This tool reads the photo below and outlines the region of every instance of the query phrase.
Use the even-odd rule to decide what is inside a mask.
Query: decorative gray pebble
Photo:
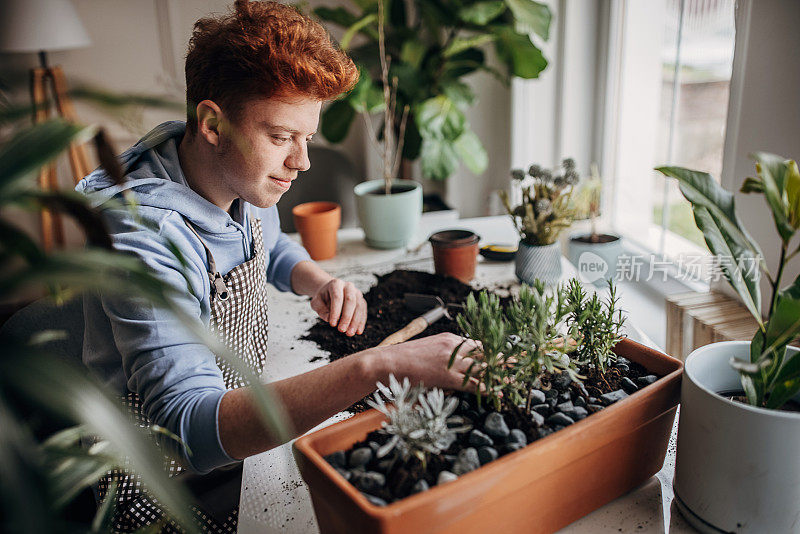
[[[498,451],[493,447],[485,446],[478,449],[478,455],[481,465],[485,465],[485,464],[495,460],[499,455]]]
[[[362,492],[362,494],[366,497],[368,501],[374,505],[379,506],[386,506],[387,502],[384,500],[380,498],[370,494]]]
[[[585,408],[587,404],[586,400],[581,396],[577,396],[573,401],[574,406],[584,407]]]
[[[413,494],[420,493],[424,491],[426,491],[431,488],[430,487],[426,480],[422,479],[420,479],[412,488],[411,493]]]
[[[348,481],[352,478],[352,474],[351,472],[347,470],[342,468],[336,467],[336,471],[344,478]]]
[[[453,472],[457,475],[461,475],[479,468],[480,466],[480,462],[477,451],[474,447],[470,447],[463,449],[459,452],[458,457],[453,466]]]
[[[531,419],[535,426],[539,427],[543,425],[545,421],[545,417],[543,415],[536,411],[532,411],[531,414]]]
[[[556,405],[555,410],[561,412],[565,412],[573,409],[573,403],[570,401],[569,401]]]
[[[629,396],[623,389],[620,389],[615,391],[601,395],[600,400],[603,404],[608,405],[612,404]]]
[[[371,448],[367,447],[362,447],[355,449],[351,452],[348,465],[353,468],[366,465],[372,458],[373,452]]]
[[[618,367],[620,364],[625,365],[630,365],[631,361],[626,358],[622,357],[617,357],[616,362]]]
[[[542,404],[538,404],[533,406],[533,410],[543,415],[549,415],[551,408],[549,404],[544,403]]]
[[[659,378],[655,375],[645,375],[647,376],[638,377],[637,379],[637,383],[643,386],[645,386],[654,383]]]
[[[623,388],[627,393],[631,394],[638,391],[638,387],[629,377],[624,377],[622,380],[622,384]]]
[[[437,485],[438,485],[457,480],[458,476],[452,472],[446,471],[441,471],[438,476],[437,481]]]
[[[331,465],[335,467],[345,467],[347,463],[346,460],[346,456],[344,451],[338,451],[333,453],[332,453],[325,457],[326,461]]]
[[[473,445],[477,447],[493,445],[494,443],[490,437],[484,433],[476,429],[474,429],[470,432],[468,441],[470,445]]]
[[[572,410],[566,411],[566,409],[563,413],[571,418],[576,421],[583,419],[588,416],[588,412],[586,408],[577,406],[570,409]]]
[[[594,413],[594,412],[602,410],[605,406],[598,404],[587,404],[587,409]]]
[[[457,456],[455,455],[444,454],[443,457],[446,461],[452,465],[457,459]]]
[[[509,435],[510,431],[502,415],[496,412],[491,412],[486,418],[484,424],[484,428],[487,434],[493,437],[504,438]]]
[[[370,441],[369,440],[368,445],[373,452],[373,453],[377,453],[377,452],[380,448],[380,444],[374,441]]]
[[[546,399],[550,399],[555,398],[558,396],[558,391],[554,389],[550,389],[544,392]]]
[[[569,375],[564,373],[558,375],[554,378],[553,383],[556,387],[560,388],[564,388],[568,386],[572,381]]]
[[[546,398],[545,393],[538,389],[532,389],[530,393],[531,404],[540,404],[545,402]]]
[[[616,366],[617,369],[622,372],[628,372],[630,369],[629,365],[624,363],[618,363]]]
[[[570,425],[574,423],[573,419],[563,413],[558,412],[552,415],[547,419],[547,423],[553,425],[559,425],[566,426]]]
[[[568,391],[559,394],[558,399],[560,403],[571,401],[571,393]]]
[[[587,398],[587,403],[590,404],[600,404],[600,402],[598,398],[590,396],[590,397]]]
[[[553,433],[552,429],[548,427],[541,427],[537,429],[538,436],[539,438],[540,439],[549,435]]]
[[[361,491],[369,493],[378,491],[385,485],[386,479],[384,475],[380,473],[372,471],[365,472],[355,480],[355,484]]]
[[[514,443],[518,443],[523,445],[527,445],[527,438],[525,434],[522,430],[516,429],[512,429],[509,436],[506,439],[506,444]]]
[[[505,454],[517,451],[525,447],[525,445],[520,443],[508,443],[502,446],[502,448]]]

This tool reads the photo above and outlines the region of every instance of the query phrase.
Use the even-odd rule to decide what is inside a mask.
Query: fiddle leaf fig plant
[[[800,247],[792,243],[800,226],[800,175],[796,161],[768,153],[757,153],[751,156],[756,162],[756,177],[747,177],[740,190],[747,194],[763,194],[772,214],[781,245],[776,273],[770,273],[758,244],[749,235],[737,217],[734,208],[734,195],[723,188],[707,173],[676,167],[660,167],[655,170],[676,179],[684,196],[692,205],[696,224],[703,233],[710,251],[718,257],[721,271],[758,323],[758,329],[752,341],[749,362],[731,359],[731,364],[739,373],[748,402],[755,406],[776,409],[800,392],[800,353],[787,353],[787,345],[800,334],[800,277],[788,286],[780,288],[785,268],[800,252]],[[772,292],[765,319],[761,318],[762,299],[759,281],[761,272],[767,277]]]
[[[410,161],[420,159],[424,178],[444,180],[454,173],[462,161],[472,172],[479,173],[486,169],[488,159],[485,149],[466,119],[465,111],[476,102],[473,90],[463,79],[474,72],[485,71],[508,86],[512,77],[535,78],[547,67],[547,61],[530,37],[533,33],[543,40],[548,40],[551,15],[548,5],[532,0],[511,0],[501,1],[465,0],[455,3],[432,0],[357,0],[352,7],[318,7],[312,12],[321,20],[339,27],[345,31],[339,43],[363,70],[360,82],[350,93],[330,105],[321,116],[321,132],[330,142],[339,143],[345,138],[357,113],[372,113],[386,109],[381,94],[388,88],[397,96],[389,111],[397,140],[403,141],[399,149],[404,159]],[[501,66],[495,69],[487,59],[487,50],[492,45]],[[401,136],[400,128],[405,113],[407,117],[405,130]]]

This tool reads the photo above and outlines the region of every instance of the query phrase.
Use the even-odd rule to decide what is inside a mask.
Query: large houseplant
[[[597,165],[592,163],[591,170],[591,177],[583,182],[574,197],[577,211],[579,203],[584,208],[586,216],[590,221],[590,233],[576,233],[571,235],[568,244],[568,258],[577,269],[580,277],[584,282],[599,284],[608,279],[615,279],[617,270],[618,259],[622,251],[622,241],[619,235],[608,233],[602,233],[598,230],[597,222],[600,215],[602,196],[602,183]]]
[[[391,60],[386,51],[386,33],[383,0],[377,0],[377,31],[381,86],[379,96],[366,75],[362,72],[358,84],[351,94],[353,104],[363,117],[371,139],[376,145],[382,161],[382,179],[366,181],[355,186],[356,206],[367,244],[376,248],[388,249],[399,248],[407,244],[415,234],[422,214],[422,186],[413,180],[395,180],[401,163],[410,109],[410,104],[401,104],[402,108],[398,111],[398,84],[396,76],[389,81]],[[371,112],[383,110],[382,136],[378,137],[374,132],[370,116]],[[399,111],[400,117],[395,116]]]
[[[519,246],[515,259],[515,272],[520,281],[531,284],[536,278],[550,285],[556,284],[561,276],[561,249],[558,240],[558,235],[572,224],[574,208],[571,204],[571,195],[574,187],[579,180],[574,161],[569,158],[564,160],[560,168],[549,170],[535,164],[530,166],[527,175],[523,170],[517,169],[510,171],[514,182],[520,185],[522,195],[520,204],[512,207],[508,192],[503,190],[499,191],[500,197],[520,236]]]
[[[796,162],[772,154],[758,153],[754,155],[757,175],[744,181],[740,192],[763,194],[771,211],[780,241],[780,255],[775,273],[770,271],[759,246],[748,234],[735,213],[733,195],[722,188],[709,174],[678,167],[661,167],[656,170],[678,180],[683,195],[691,202],[697,226],[703,233],[708,247],[717,257],[723,274],[758,322],[759,327],[751,342],[727,342],[711,344],[696,350],[686,359],[686,379],[683,383],[674,487],[677,501],[682,512],[699,530],[706,532],[797,532],[800,511],[800,465],[797,461],[796,445],[800,440],[800,406],[796,403],[800,389],[800,351],[787,345],[800,334],[800,277],[781,289],[782,276],[786,267],[800,252],[792,243],[800,224],[800,175]],[[767,277],[772,293],[763,319],[760,273]]]
[[[681,362],[620,337],[621,320],[613,293],[607,300],[587,295],[575,279],[550,295],[541,282],[521,289],[519,296],[503,309],[497,296],[483,292],[478,299],[470,297],[458,322],[465,336],[479,342],[483,350],[470,354],[476,361],[464,379],[475,384],[478,394],[464,393],[446,397],[440,392],[413,391],[410,384],[393,383],[387,392],[393,407],[378,398],[374,409],[296,440],[295,453],[301,473],[308,484],[322,533],[457,532],[552,532],[635,487],[661,468],[677,404]]]
[[[362,80],[353,91],[326,109],[322,116],[321,132],[329,141],[340,142],[345,138],[357,113],[380,105],[380,95],[390,85],[397,93],[397,105],[391,109],[392,121],[398,128],[407,113],[407,122],[401,154],[406,161],[420,160],[424,178],[443,180],[450,176],[462,162],[474,173],[482,172],[487,166],[487,154],[465,117],[465,111],[476,101],[473,91],[463,78],[477,71],[489,72],[508,86],[512,77],[535,78],[547,67],[547,61],[531,40],[530,32],[547,41],[551,17],[550,10],[545,4],[530,0],[487,1],[473,0],[451,3],[434,0],[387,0],[385,13],[378,0],[358,0],[353,2],[355,9],[319,7],[314,10],[315,16],[346,30],[340,43],[362,68]],[[487,58],[486,50],[491,44],[494,48],[501,68],[493,68]],[[379,23],[385,26],[385,55],[380,44]],[[381,60],[388,55],[388,76],[384,75]],[[403,178],[411,178],[410,173],[404,169]]]

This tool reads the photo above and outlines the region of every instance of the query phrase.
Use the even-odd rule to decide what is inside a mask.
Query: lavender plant
[[[387,416],[388,420],[383,423],[381,431],[391,436],[388,442],[376,451],[376,457],[383,458],[395,449],[405,459],[413,455],[425,465],[429,454],[438,454],[450,447],[458,433],[469,429],[461,417],[452,415],[458,405],[458,399],[454,397],[445,397],[444,392],[438,388],[427,390],[422,386],[412,387],[407,377],[400,383],[391,373],[388,387],[378,381],[374,401],[367,400],[368,404]]]
[[[586,293],[583,287],[577,279],[571,279],[566,290],[567,305],[570,311],[567,321],[571,328],[572,334],[577,342],[574,359],[579,364],[590,364],[601,373],[605,373],[609,364],[616,360],[616,355],[613,351],[614,346],[622,339],[621,331],[624,321],[621,311],[618,307],[618,299],[613,281],[609,280],[609,297],[604,301],[594,292],[590,298]]]
[[[563,161],[561,166],[553,170],[546,169],[536,164],[530,166],[527,173],[520,169],[511,170],[512,179],[522,187],[522,201],[518,206],[512,206],[507,191],[499,191],[498,193],[507,212],[512,219],[523,243],[532,246],[542,246],[554,243],[562,230],[572,225],[574,210],[570,201],[574,186],[579,182],[580,178],[573,159],[568,158]]]

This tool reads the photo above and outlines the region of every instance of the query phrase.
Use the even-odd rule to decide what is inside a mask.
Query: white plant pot
[[[618,257],[623,253],[623,241],[618,235],[615,240],[603,243],[587,243],[576,239],[589,235],[584,232],[572,234],[568,243],[568,259],[576,268],[581,281],[598,285],[605,285],[606,280],[617,278]]]
[[[749,361],[750,342],[736,341],[710,344],[694,351],[686,359],[682,388],[674,487],[676,502],[682,513],[695,528],[706,533],[734,532],[739,533],[800,533],[800,413],[762,409],[729,400],[716,393],[741,389],[739,374],[728,364],[731,357]]]
[[[515,273],[519,280],[530,285],[536,278],[550,286],[558,284],[562,273],[560,244],[557,240],[554,244],[539,246],[533,246],[520,242],[515,259]]]

